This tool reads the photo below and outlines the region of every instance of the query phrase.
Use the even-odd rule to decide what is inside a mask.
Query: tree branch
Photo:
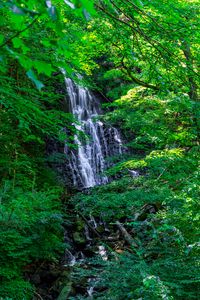
[[[19,31],[11,37],[4,42],[4,43],[0,45],[0,48],[2,48],[6,45],[13,39],[18,36],[22,33],[26,31],[28,29],[33,26],[34,23],[38,20],[39,16],[39,14],[29,25],[20,31]]]
[[[145,82],[141,80],[136,77],[134,77],[128,68],[124,63],[122,59],[121,63],[123,68],[122,71],[122,72],[126,73],[131,79],[131,80],[139,85],[143,86],[147,88],[154,89],[152,90],[157,90],[158,92],[159,88],[159,87]]]
[[[126,14],[123,10],[116,5],[113,0],[110,0],[113,6],[127,18],[127,19],[132,20],[135,26],[133,26],[125,21],[121,19],[118,18],[111,13],[107,11],[104,7],[97,4],[96,5],[97,8],[114,20],[123,24],[129,27],[132,31],[136,32],[156,50],[158,51],[161,57],[165,60],[166,60],[166,58],[164,54],[163,55],[164,52],[168,54],[168,58],[173,59],[175,59],[177,63],[178,63],[182,62],[177,58],[176,54],[175,54],[168,49],[159,42],[148,36],[140,27],[140,25],[138,21],[131,16]],[[193,74],[198,77],[199,77],[198,73],[196,73],[189,65],[188,67]],[[130,1],[127,2],[131,3]],[[141,12],[143,11],[141,10],[140,10]]]

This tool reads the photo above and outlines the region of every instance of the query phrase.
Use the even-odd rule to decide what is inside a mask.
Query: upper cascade
[[[120,155],[123,151],[122,142],[118,130],[113,127],[108,128],[97,118],[101,112],[99,101],[91,93],[88,89],[75,84],[71,79],[65,77],[65,82],[70,103],[70,110],[76,118],[78,122],[74,125],[77,129],[82,131],[88,137],[88,141],[82,141],[76,134],[73,142],[77,145],[77,149],[73,150],[65,146],[65,151],[69,163],[69,167],[72,177],[73,185],[77,187],[87,188],[107,183],[109,181],[107,176],[104,173],[105,169],[109,166],[108,158],[114,155]]]

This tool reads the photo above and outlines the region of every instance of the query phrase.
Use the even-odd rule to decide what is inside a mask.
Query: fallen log
[[[132,237],[127,231],[122,224],[118,221],[117,220],[116,224],[119,229],[121,233],[124,238],[124,239],[128,244],[137,248],[138,248],[138,245],[137,245]]]

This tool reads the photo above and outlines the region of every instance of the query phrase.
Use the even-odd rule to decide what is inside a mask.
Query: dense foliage
[[[197,299],[199,294],[199,273],[200,269],[199,260],[199,202],[199,149],[196,139],[196,131],[193,123],[190,100],[187,95],[180,96],[168,95],[167,99],[161,99],[157,96],[144,96],[144,91],[133,89],[125,96],[111,104],[116,109],[105,117],[119,126],[127,134],[128,146],[133,149],[133,153],[110,169],[108,173],[112,175],[121,174],[122,178],[114,181],[106,186],[95,188],[90,195],[76,196],[75,202],[79,201],[77,208],[83,212],[97,216],[102,215],[107,224],[114,224],[118,220],[125,221],[127,228],[132,234],[134,242],[132,246],[124,251],[118,258],[108,262],[104,268],[102,279],[98,284],[107,288],[107,292],[102,295],[97,295],[97,299],[123,299],[125,294],[127,299],[172,299]],[[131,178],[128,170],[139,171],[140,177]]]
[[[0,120],[1,124],[1,146],[0,163],[1,185],[0,192],[1,196],[0,221],[1,232],[0,245],[1,267],[0,275],[1,279],[0,292],[0,298],[19,299],[31,299],[33,294],[33,288],[29,282],[25,280],[24,274],[29,264],[36,265],[43,261],[54,261],[62,251],[62,212],[59,199],[63,189],[57,181],[54,173],[48,166],[45,142],[51,138],[61,141],[68,140],[62,129],[65,125],[72,133],[74,129],[70,125],[73,119],[71,115],[59,110],[59,95],[55,95],[51,86],[54,85],[53,81],[49,82],[47,76],[51,75],[54,70],[55,55],[54,48],[49,49],[51,42],[48,32],[52,31],[52,39],[56,40],[61,32],[56,30],[57,23],[53,22],[51,13],[46,6],[39,1],[31,1],[18,3],[2,1],[0,5],[1,9],[1,21],[2,25],[0,53],[1,61],[1,86],[0,90],[1,100]],[[38,77],[39,76],[46,82],[45,86]],[[54,47],[61,51],[55,42]],[[49,25],[44,26],[49,18]],[[53,30],[57,32],[57,38],[53,32]],[[38,91],[43,87],[43,92]]]
[[[53,1],[9,1],[3,0],[0,4],[1,31],[0,36],[0,96],[0,138],[1,142],[0,165],[0,254],[1,258],[0,279],[0,299],[32,299],[35,289],[24,276],[30,265],[37,265],[44,261],[56,261],[63,252],[62,229],[64,210],[59,199],[68,193],[59,181],[48,163],[46,147],[49,140],[64,142],[70,146],[75,132],[73,115],[62,111],[63,95],[59,92],[59,86],[64,84],[61,69],[72,78],[78,73],[84,76],[84,81],[99,92],[108,103],[104,104],[105,114],[104,119],[107,124],[113,124],[121,130],[128,151],[116,159],[117,163],[106,172],[116,178],[109,185],[94,188],[89,194],[79,193],[73,197],[72,204],[86,219],[88,215],[101,216],[111,227],[118,221],[122,221],[132,237],[132,243],[120,252],[107,248],[112,254],[108,261],[95,261],[97,267],[92,269],[93,275],[102,270],[98,283],[99,288],[93,299],[198,299],[200,294],[199,226],[200,222],[199,191],[199,144],[200,116],[198,93],[199,38],[198,23],[198,0],[162,1],[101,0]],[[136,170],[140,176],[131,178],[129,170]],[[83,276],[88,276],[85,269]]]

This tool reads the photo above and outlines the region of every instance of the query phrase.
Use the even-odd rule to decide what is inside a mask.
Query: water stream
[[[93,187],[99,185],[108,183],[110,179],[105,175],[105,171],[111,164],[110,158],[114,156],[118,156],[122,154],[124,150],[119,132],[115,127],[107,126],[98,119],[102,113],[99,100],[87,89],[75,84],[71,79],[65,78],[66,88],[69,100],[69,107],[70,111],[78,121],[73,124],[79,133],[74,136],[74,148],[69,148],[66,144],[64,151],[66,155],[68,163],[68,167],[71,178],[72,185],[81,189]],[[65,242],[70,245],[70,249],[66,248],[63,260],[63,266],[72,268],[78,265],[88,268],[92,268],[90,264],[88,265],[87,259],[97,255],[104,261],[108,261],[108,254],[106,249],[98,237],[94,235],[94,231],[101,226],[105,236],[109,235],[110,231],[101,217],[98,220],[89,214],[87,221],[83,226],[82,231],[75,229],[77,231],[65,230]],[[92,299],[99,279],[93,276],[88,278],[86,287],[81,287],[82,293],[89,297],[88,299]],[[76,292],[80,294],[80,286]],[[86,136],[86,139],[82,139],[81,136]],[[79,220],[79,222],[84,222],[84,220]]]
[[[108,158],[114,155],[121,155],[123,150],[121,138],[117,129],[113,127],[107,127],[97,118],[101,113],[100,104],[96,97],[86,88],[76,85],[70,78],[65,78],[66,89],[69,96],[70,111],[71,111],[78,121],[78,124],[73,124],[77,129],[82,132],[88,137],[86,141],[81,139],[79,135],[75,135],[74,142],[78,149],[72,150],[65,146],[65,151],[68,161],[73,185],[78,187],[85,188],[93,187],[94,186],[108,183],[109,179],[104,173],[104,172],[109,165]]]

